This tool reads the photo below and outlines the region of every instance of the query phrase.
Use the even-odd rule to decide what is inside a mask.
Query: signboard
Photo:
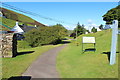
[[[83,37],[83,43],[95,43],[95,37]]]

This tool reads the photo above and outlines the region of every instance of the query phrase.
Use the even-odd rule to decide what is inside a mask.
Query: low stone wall
[[[0,42],[1,44],[0,45],[1,49],[0,49],[2,57],[15,57],[17,54],[17,41],[16,34],[10,33],[6,33],[8,34],[0,34],[0,36],[2,36],[1,40],[0,38]]]

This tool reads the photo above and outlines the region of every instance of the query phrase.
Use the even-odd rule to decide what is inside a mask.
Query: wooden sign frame
[[[95,46],[96,42],[95,37],[89,37],[83,36],[82,39],[82,53],[84,51],[83,48],[84,48],[83,44],[94,44],[94,48],[95,50]]]

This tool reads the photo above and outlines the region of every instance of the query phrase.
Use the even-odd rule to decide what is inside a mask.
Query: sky
[[[61,24],[65,27],[70,30],[72,30],[77,26],[75,25],[79,22],[82,26],[83,23],[86,27],[88,29],[90,25],[97,27],[101,24],[105,25],[105,20],[104,22],[102,16],[109,10],[117,6],[118,4],[118,2],[5,2],[5,3],[16,7],[22,9],[36,13],[43,16],[58,20],[63,21],[66,23],[62,23],[48,20],[40,17],[36,17],[31,15],[25,14],[26,15],[36,20],[37,20],[37,21],[49,26],[50,25]]]
[[[5,2],[118,2],[120,0],[0,0],[0,1]]]

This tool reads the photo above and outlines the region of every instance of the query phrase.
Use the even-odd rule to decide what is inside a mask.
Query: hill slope
[[[1,12],[3,13],[4,18],[2,18],[3,24],[4,24],[8,26],[13,27],[15,25],[15,21],[18,21],[22,24],[26,24],[30,26],[35,26],[33,25],[42,26],[46,26],[44,24],[40,23],[33,19],[29,17],[22,14],[20,14],[16,12],[3,8],[1,8]],[[10,22],[10,23],[9,24],[9,22]],[[11,24],[11,22],[12,22],[12,23]]]

